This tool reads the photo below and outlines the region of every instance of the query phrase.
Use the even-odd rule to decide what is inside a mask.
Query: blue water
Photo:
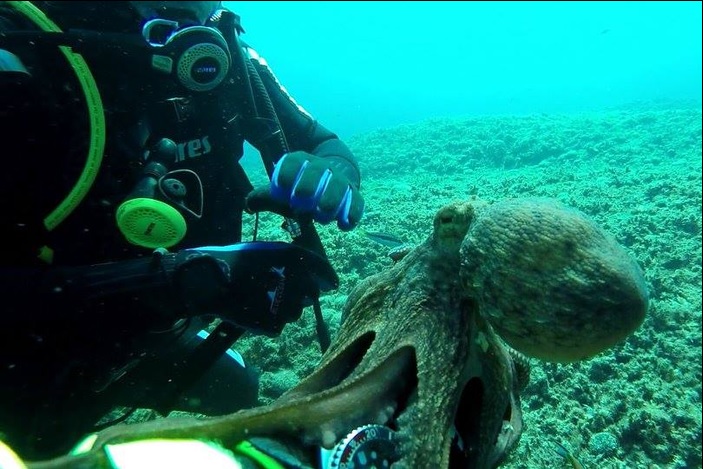
[[[323,123],[343,137],[375,129],[441,116],[578,112],[620,106],[642,101],[701,100],[701,2],[250,2],[223,2],[241,15],[246,33],[243,37],[265,57],[280,80],[298,102]]]

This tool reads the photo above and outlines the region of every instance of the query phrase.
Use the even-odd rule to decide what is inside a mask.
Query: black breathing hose
[[[222,14],[222,30],[226,40],[231,46],[232,60],[236,61],[235,68],[240,74],[232,73],[240,80],[239,84],[244,91],[243,101],[246,112],[245,118],[251,122],[258,119],[267,119],[274,123],[276,129],[270,139],[273,144],[264,141],[262,154],[268,176],[272,177],[275,164],[289,149],[283,130],[268,93],[258,72],[252,61],[245,57],[237,35],[243,31],[238,23],[238,18],[234,13]],[[320,255],[329,262],[327,255],[312,220],[304,221],[287,220],[288,223],[296,223],[301,233],[297,236],[291,242]],[[330,345],[330,333],[322,315],[318,296],[313,303],[315,314],[317,335],[323,354]]]

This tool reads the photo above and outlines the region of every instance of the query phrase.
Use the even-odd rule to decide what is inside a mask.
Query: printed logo
[[[277,276],[276,283],[274,289],[267,292],[270,303],[269,311],[274,317],[277,313],[278,309],[280,305],[283,300],[283,296],[285,287],[285,277],[284,273],[285,267],[278,268],[272,267],[270,271]]]
[[[209,136],[203,136],[205,137],[195,139],[182,143],[177,143],[177,153],[176,162],[181,162],[189,159],[196,158],[211,152],[212,148],[209,140]]]

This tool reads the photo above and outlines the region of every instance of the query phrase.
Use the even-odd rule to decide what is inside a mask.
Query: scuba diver
[[[107,422],[104,417],[117,407],[153,409],[164,415],[176,409],[216,416],[257,405],[258,377],[230,347],[245,332],[275,337],[308,306],[314,305],[322,349],[328,340],[319,310],[319,294],[339,286],[314,225],[336,223],[343,232],[354,229],[363,214],[359,167],[349,148],[294,101],[258,53],[243,41],[238,15],[222,7],[221,2],[21,1],[0,3],[0,132],[5,166],[0,184],[5,207],[1,228],[6,241],[1,264],[2,323],[0,335],[0,439],[26,461],[63,455],[83,436],[127,418],[128,412]],[[291,242],[242,241],[243,212],[256,215],[263,210],[281,214]],[[271,184],[254,189],[239,161],[247,141],[259,151]]]

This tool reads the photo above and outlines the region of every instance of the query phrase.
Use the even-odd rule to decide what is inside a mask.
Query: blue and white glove
[[[310,217],[323,225],[336,220],[338,227],[345,232],[354,229],[361,219],[364,208],[364,201],[358,188],[335,164],[333,159],[320,157],[301,151],[285,154],[276,164],[269,187],[252,191],[247,200],[247,207],[250,212],[271,211],[295,218],[302,217]]]

